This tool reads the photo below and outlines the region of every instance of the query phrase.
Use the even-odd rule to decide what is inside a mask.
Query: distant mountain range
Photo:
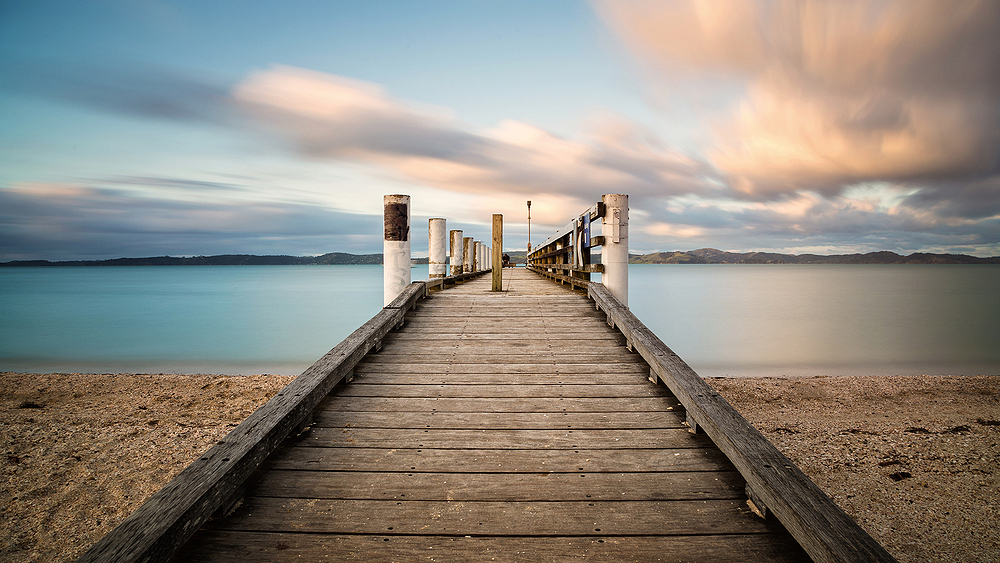
[[[94,261],[57,261],[37,260],[2,262],[0,266],[44,267],[49,266],[166,266],[189,265],[347,265],[382,264],[383,254],[370,254],[358,255],[336,252],[322,255],[301,257],[282,255],[259,256],[255,255],[226,255],[183,257],[173,257],[169,256],[137,258],[123,258]]]
[[[893,252],[883,251],[860,254],[828,255],[804,254],[799,255],[759,252],[733,253],[711,248],[704,248],[690,251],[664,252],[641,255],[630,255],[629,263],[644,264],[1000,264],[1000,257],[982,258],[959,254],[915,253],[905,256]]]
[[[631,254],[629,262],[635,264],[1000,264],[1000,257],[981,258],[959,254],[914,253],[906,256],[887,251],[862,254],[828,255],[803,254],[799,255],[757,252],[735,253],[708,248],[698,250],[654,253],[641,255]],[[382,253],[357,255],[348,253],[335,252],[319,256],[255,255],[216,255],[212,256],[123,258],[104,260],[59,261],[31,260],[0,262],[0,267],[115,266],[235,265],[382,265],[383,257]],[[520,265],[524,263],[524,251],[508,253],[512,260]],[[428,258],[413,259],[413,264],[428,264]]]

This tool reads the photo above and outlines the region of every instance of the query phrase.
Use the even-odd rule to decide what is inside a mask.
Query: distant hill
[[[644,264],[1000,264],[1000,257],[982,258],[959,254],[915,253],[905,256],[892,252],[884,251],[861,254],[829,255],[804,254],[800,255],[758,252],[740,253],[727,252],[711,248],[687,251],[664,252],[630,256],[630,263]]]
[[[382,264],[383,254],[370,254],[358,255],[336,252],[322,255],[301,257],[282,255],[257,256],[253,255],[225,255],[182,257],[168,257],[122,258],[94,261],[56,261],[38,260],[1,262],[0,266],[11,267],[91,266],[166,266],[189,265],[347,265]]]
[[[914,253],[907,256],[885,251],[860,254],[832,255],[828,256],[809,254],[798,255],[756,252],[744,253],[733,253],[710,248],[696,250],[654,253],[642,255],[630,254],[629,262],[635,264],[1000,264],[1000,257],[981,258],[959,254]],[[348,253],[335,252],[319,256],[257,255],[245,255],[241,254],[185,257],[167,257],[122,258],[92,261],[87,260],[73,261],[28,260],[0,262],[0,267],[62,267],[85,266],[168,266],[191,265],[381,265],[383,260],[382,253],[357,255]],[[525,251],[507,252],[514,263],[523,264],[525,260]],[[413,264],[428,264],[428,258],[413,259]]]

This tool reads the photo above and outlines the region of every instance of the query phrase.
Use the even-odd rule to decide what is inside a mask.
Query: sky
[[[383,194],[410,194],[414,256],[426,255],[426,219],[440,216],[469,236],[488,241],[492,214],[503,213],[505,250],[526,248],[527,200],[531,200],[531,241],[536,244],[608,193],[629,194],[629,246],[634,253],[698,249],[837,254],[883,250],[1000,256],[1000,3],[993,0],[664,0],[238,1],[229,0],[3,0],[0,4],[0,261],[98,259],[163,255],[381,253]]]

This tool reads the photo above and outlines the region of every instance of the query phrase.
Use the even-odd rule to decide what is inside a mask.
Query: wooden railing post
[[[428,225],[428,231],[429,243],[428,250],[429,278],[444,278],[447,274],[447,270],[446,259],[447,261],[446,220],[443,218],[430,218]]]
[[[503,236],[503,214],[493,214],[492,231],[492,248],[493,248],[491,264],[492,270],[492,292],[502,291],[502,258]]]
[[[450,230],[450,272],[451,276],[457,276],[463,273],[463,230]]]
[[[606,194],[601,197],[605,207],[605,211],[602,221],[602,231],[604,242],[602,250],[602,263],[604,267],[602,282],[623,305],[628,306],[628,196],[624,194]]]
[[[411,262],[410,227],[410,195],[384,195],[384,240],[383,263],[384,293],[384,305],[387,305],[394,300],[399,293],[410,284]]]

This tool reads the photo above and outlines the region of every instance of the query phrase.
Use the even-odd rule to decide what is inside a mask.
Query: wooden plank
[[[578,301],[560,303],[544,302],[526,302],[518,304],[508,303],[501,307],[486,308],[472,304],[465,303],[452,305],[432,302],[421,305],[420,314],[427,314],[439,317],[462,317],[468,319],[470,315],[475,314],[476,318],[482,320],[492,317],[510,318],[513,314],[529,318],[574,319],[589,318],[599,319],[601,317],[596,314],[594,308]],[[532,311],[526,314],[527,309]]]
[[[474,347],[480,350],[508,350],[514,348],[520,349],[524,353],[529,350],[537,350],[546,351],[554,349],[559,349],[566,353],[570,350],[586,353],[601,345],[617,345],[625,343],[623,337],[612,338],[603,336],[599,338],[591,339],[579,337],[556,338],[542,340],[521,334],[513,335],[508,335],[504,338],[491,338],[485,335],[453,338],[419,337],[396,333],[386,336],[386,342],[398,345],[404,348],[408,347],[425,350],[423,353],[432,353],[436,350],[459,347]]]
[[[345,408],[349,410],[381,410],[387,412],[589,412],[593,413],[616,412],[656,412],[663,409],[663,398],[626,398],[622,399],[592,398],[558,399],[531,398],[412,398],[356,397],[332,396],[328,399],[330,408]]]
[[[639,428],[643,429],[686,428],[682,423],[684,416],[683,410],[672,411],[632,413],[540,413],[440,412],[435,413],[411,412],[403,414],[390,412],[352,412],[318,407],[313,416],[312,428],[321,427],[443,429],[550,429],[554,428],[585,429]]]
[[[445,473],[419,472],[396,473],[355,471],[347,472],[272,470],[262,473],[248,485],[247,495],[270,497],[353,500],[406,499],[412,501],[488,502],[577,501],[708,500],[735,499],[745,501],[745,482],[737,471],[701,472],[645,472],[640,479],[631,473]]]
[[[497,373],[459,373],[448,373],[410,374],[402,373],[372,373],[354,374],[354,382],[359,384],[374,385],[464,385],[472,386],[493,385],[546,385],[550,386],[561,385],[583,388],[601,386],[640,386],[642,380],[648,380],[644,374],[629,373],[621,374],[612,373],[599,375],[570,373],[564,374],[539,374],[535,373],[519,374]],[[558,377],[558,381],[547,383],[541,382],[553,377]],[[656,395],[666,395],[663,391],[652,389]],[[596,396],[593,391],[587,391],[589,395]]]
[[[497,368],[482,372],[483,364],[460,363],[442,364],[364,363],[354,367],[354,379],[360,383],[414,383],[419,381],[442,383],[502,383],[513,384],[549,381],[553,383],[570,383],[580,385],[590,385],[636,383],[649,380],[649,366],[637,364],[581,364],[573,365],[549,363],[545,364],[485,364]]]
[[[580,331],[615,332],[603,322],[594,323],[584,322],[588,319],[604,320],[603,315],[591,306],[587,306],[585,313],[564,317],[528,317],[508,309],[496,311],[494,315],[477,315],[473,317],[431,315],[425,312],[421,314],[413,314],[407,317],[404,330],[438,330],[449,327],[458,327],[476,332],[484,332],[514,330],[543,330],[565,332]]]
[[[563,354],[559,350],[541,351],[534,354],[526,354],[516,350],[510,351],[502,357],[488,363],[484,361],[484,354],[454,351],[447,355],[413,352],[402,354],[383,349],[376,354],[369,356],[370,362],[379,364],[396,363],[413,364],[446,362],[451,365],[464,364],[476,364],[487,370],[490,365],[498,366],[497,369],[503,369],[507,366],[548,364],[555,365],[564,365],[573,370],[576,366],[589,364],[594,366],[581,368],[589,371],[599,369],[599,365],[609,365],[629,363],[638,364],[648,369],[648,364],[637,354],[610,353],[606,351],[592,350],[583,353]]]
[[[754,497],[763,501],[767,510],[775,515],[815,561],[832,562],[865,561],[894,562],[894,558],[840,508],[810,479],[739,414],[725,399],[706,384],[695,372],[644,325],[603,286],[593,283],[588,293],[647,361],[657,375],[681,401],[691,418],[720,448],[744,476]]]
[[[781,536],[768,542],[772,536],[740,535],[614,537],[606,536],[580,537],[517,537],[360,535],[330,535],[228,531],[205,531],[200,538],[205,550],[190,550],[181,553],[177,561],[196,563],[242,563],[257,559],[278,563],[309,561],[378,563],[382,562],[432,560],[438,563],[467,563],[471,561],[515,561],[519,563],[564,563],[584,561],[591,563],[619,563],[626,561],[677,563],[745,563],[749,561],[771,561],[775,563],[800,563],[809,559],[794,542]]]
[[[499,340],[515,340],[537,342],[537,338],[526,338],[523,333],[487,332],[471,332],[463,333],[417,330],[401,331],[395,332],[390,339],[395,342],[451,341],[455,340],[475,342],[493,342]],[[620,343],[624,338],[620,333],[610,334],[603,331],[575,331],[555,333],[548,332],[544,334],[545,341],[555,345],[562,345],[564,341],[579,341],[591,346],[612,345]]]
[[[370,384],[361,379],[348,386],[339,393],[343,397],[439,397],[458,398],[465,397],[518,398],[522,397],[531,398],[589,398],[662,397],[662,392],[652,385],[644,384],[619,385],[615,384],[589,385],[549,384],[492,385],[488,384],[467,385],[463,384]]]
[[[433,472],[480,472],[495,471],[508,473],[565,472],[632,472],[641,473],[654,469],[658,471],[718,471],[733,470],[733,466],[718,449],[712,446],[703,448],[657,449],[584,449],[570,450],[466,449],[457,454],[454,450],[391,448],[344,448],[294,447],[268,461],[268,468],[295,470],[338,471]]]
[[[210,529],[247,530],[270,532],[291,531],[314,533],[423,535],[431,524],[435,535],[548,536],[626,536],[645,535],[758,534],[773,531],[775,527],[752,513],[743,500],[643,501],[485,502],[413,501],[405,497],[389,500],[289,499],[248,496],[240,507],[227,519],[210,524]]]
[[[570,356],[583,353],[588,353],[593,350],[593,346],[579,343],[562,344],[557,347],[542,343],[517,340],[496,341],[485,343],[458,342],[444,343],[439,342],[419,343],[402,343],[391,340],[387,344],[393,344],[396,349],[396,353],[405,354],[459,354],[464,353],[477,355],[482,358],[489,355],[498,356],[503,356],[510,353],[536,353],[541,355],[557,353]],[[492,361],[502,361],[499,357]]]
[[[609,449],[705,447],[709,442],[708,438],[692,436],[686,429],[662,429],[655,432],[632,429],[591,429],[529,430],[507,429],[485,430],[445,429],[422,429],[321,428],[313,428],[296,443],[300,445],[324,447],[374,447],[464,449]]]

